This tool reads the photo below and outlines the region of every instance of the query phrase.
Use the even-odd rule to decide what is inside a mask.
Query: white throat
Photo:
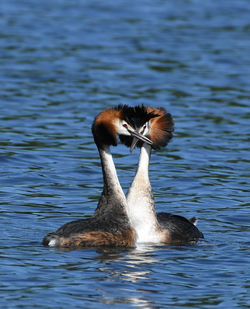
[[[111,206],[116,208],[121,207],[127,216],[127,204],[126,197],[123,191],[118,178],[114,162],[109,148],[108,146],[103,149],[99,149],[100,156],[102,165],[104,185],[102,195],[99,201],[98,208],[97,206],[96,212],[101,211],[106,211],[107,205],[111,207]]]
[[[104,179],[105,184],[109,186],[110,188],[114,189],[114,191],[119,193],[119,194],[125,198],[125,196],[119,181],[116,170],[112,155],[110,151],[109,147],[104,148],[106,149],[101,149],[100,151],[100,155],[103,167]]]
[[[151,151],[151,146],[144,143],[141,149],[141,151],[137,171],[132,183],[130,187],[127,195],[127,199],[128,215],[132,226],[135,230],[137,234],[137,242],[141,243],[145,242],[158,243],[160,242],[160,230],[158,222],[156,216],[154,202],[148,171],[149,167],[149,163]]]

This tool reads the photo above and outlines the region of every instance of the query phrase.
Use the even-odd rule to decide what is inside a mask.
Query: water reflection
[[[166,288],[174,290],[173,281],[178,285],[183,284],[189,288],[196,287],[197,285],[194,280],[195,274],[192,273],[192,264],[191,260],[195,258],[196,252],[203,248],[204,242],[193,246],[158,246],[147,244],[141,244],[131,250],[111,249],[105,249],[97,250],[98,255],[95,259],[103,265],[97,269],[107,278],[109,284],[104,284],[99,288],[102,294],[102,303],[109,304],[129,303],[135,306],[144,306],[147,308],[155,308],[156,304],[155,299],[160,299]],[[191,269],[189,275],[182,267],[190,260]],[[117,294],[113,292],[114,288],[120,292]],[[178,264],[178,268],[172,266]]]
[[[156,263],[159,261],[154,253],[156,248],[155,246],[141,244],[135,248],[130,250],[124,252],[124,250],[120,251],[121,250],[111,253],[110,254],[110,250],[103,252],[101,256],[97,258],[99,260],[105,263],[110,265],[114,261],[121,260],[123,261],[124,269],[119,274],[123,280],[131,281],[132,282],[136,282],[143,279],[148,279],[151,271],[143,269],[147,264]],[[105,271],[111,272],[110,268],[104,268],[99,269],[102,271],[107,272]]]
[[[117,304],[126,303],[135,306],[141,306],[147,308],[154,308],[154,301],[148,299],[142,295],[137,295],[144,290],[140,286],[140,282],[149,283],[152,270],[150,266],[160,262],[155,253],[156,247],[148,245],[140,245],[133,249],[127,250],[108,250],[110,249],[96,251],[101,255],[95,258],[103,264],[103,266],[98,268],[99,271],[106,274],[109,279],[109,281],[120,282],[116,288],[120,289],[118,295],[109,290],[106,285],[102,287],[102,294],[103,296],[102,303],[107,304]],[[135,288],[135,284],[139,284],[138,288]],[[145,294],[153,292],[149,290],[149,291]]]

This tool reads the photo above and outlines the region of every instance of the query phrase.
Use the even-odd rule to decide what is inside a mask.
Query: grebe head
[[[137,129],[137,127],[133,119],[135,112],[133,112],[133,108],[129,107],[126,105],[119,105],[115,107],[108,109],[98,115],[95,119],[92,126],[92,131],[94,138],[97,145],[102,148],[106,146],[117,146],[117,135],[121,136],[133,137],[145,143],[152,144],[151,140],[145,136],[147,134],[140,134]],[[150,118],[150,113],[145,113],[147,122]]]
[[[174,126],[173,120],[171,114],[166,112],[165,108],[152,108],[141,105],[132,108],[128,108],[131,110],[127,113],[130,117],[125,117],[126,121],[131,125],[140,136],[144,136],[148,138],[152,142],[151,146],[155,149],[159,149],[162,147],[167,145],[169,141],[173,136]],[[128,136],[120,136],[121,142],[130,147],[131,151],[137,146],[141,147],[143,143],[142,139],[137,139],[139,138]]]

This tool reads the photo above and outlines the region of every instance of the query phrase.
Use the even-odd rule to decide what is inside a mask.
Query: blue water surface
[[[8,0],[0,3],[0,213],[0,308],[197,308],[250,308],[250,291],[249,252],[250,246],[249,197],[250,73],[250,2],[246,0],[199,1],[195,0],[116,1]],[[90,249],[71,251],[61,251],[42,247],[41,240],[47,233],[55,230],[64,223],[93,214],[102,189],[102,177],[98,154],[91,133],[91,124],[97,114],[107,108],[118,104],[163,106],[173,115],[175,122],[175,136],[167,148],[152,153],[150,175],[157,209],[199,219],[198,225],[206,239],[192,246],[142,246],[126,250],[110,249]],[[122,145],[112,149],[122,187],[127,191],[136,169],[139,151],[129,154],[129,150]]]

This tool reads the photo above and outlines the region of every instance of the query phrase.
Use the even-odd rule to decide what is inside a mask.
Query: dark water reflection
[[[122,1],[103,3],[96,1],[22,1],[10,0],[0,4],[0,79],[1,83],[0,92],[0,173],[0,231],[0,274],[1,308],[26,308],[140,308],[211,308],[217,306],[225,308],[246,308],[250,306],[249,289],[249,101],[250,62],[249,57],[250,6],[247,0],[198,2],[193,0],[140,2]],[[97,151],[92,139],[90,127],[96,114],[106,108],[121,103],[132,105],[144,103],[154,107],[165,106],[174,116],[176,129],[174,138],[167,148],[152,154],[151,179],[158,211],[167,211],[199,218],[199,227],[205,234],[206,240],[194,246],[175,247],[171,246],[149,246],[128,250],[99,250],[57,251],[42,247],[40,242],[44,235],[68,221],[93,214],[103,184]],[[122,186],[127,190],[137,163],[138,151],[131,156],[126,148],[119,146],[113,151]]]

